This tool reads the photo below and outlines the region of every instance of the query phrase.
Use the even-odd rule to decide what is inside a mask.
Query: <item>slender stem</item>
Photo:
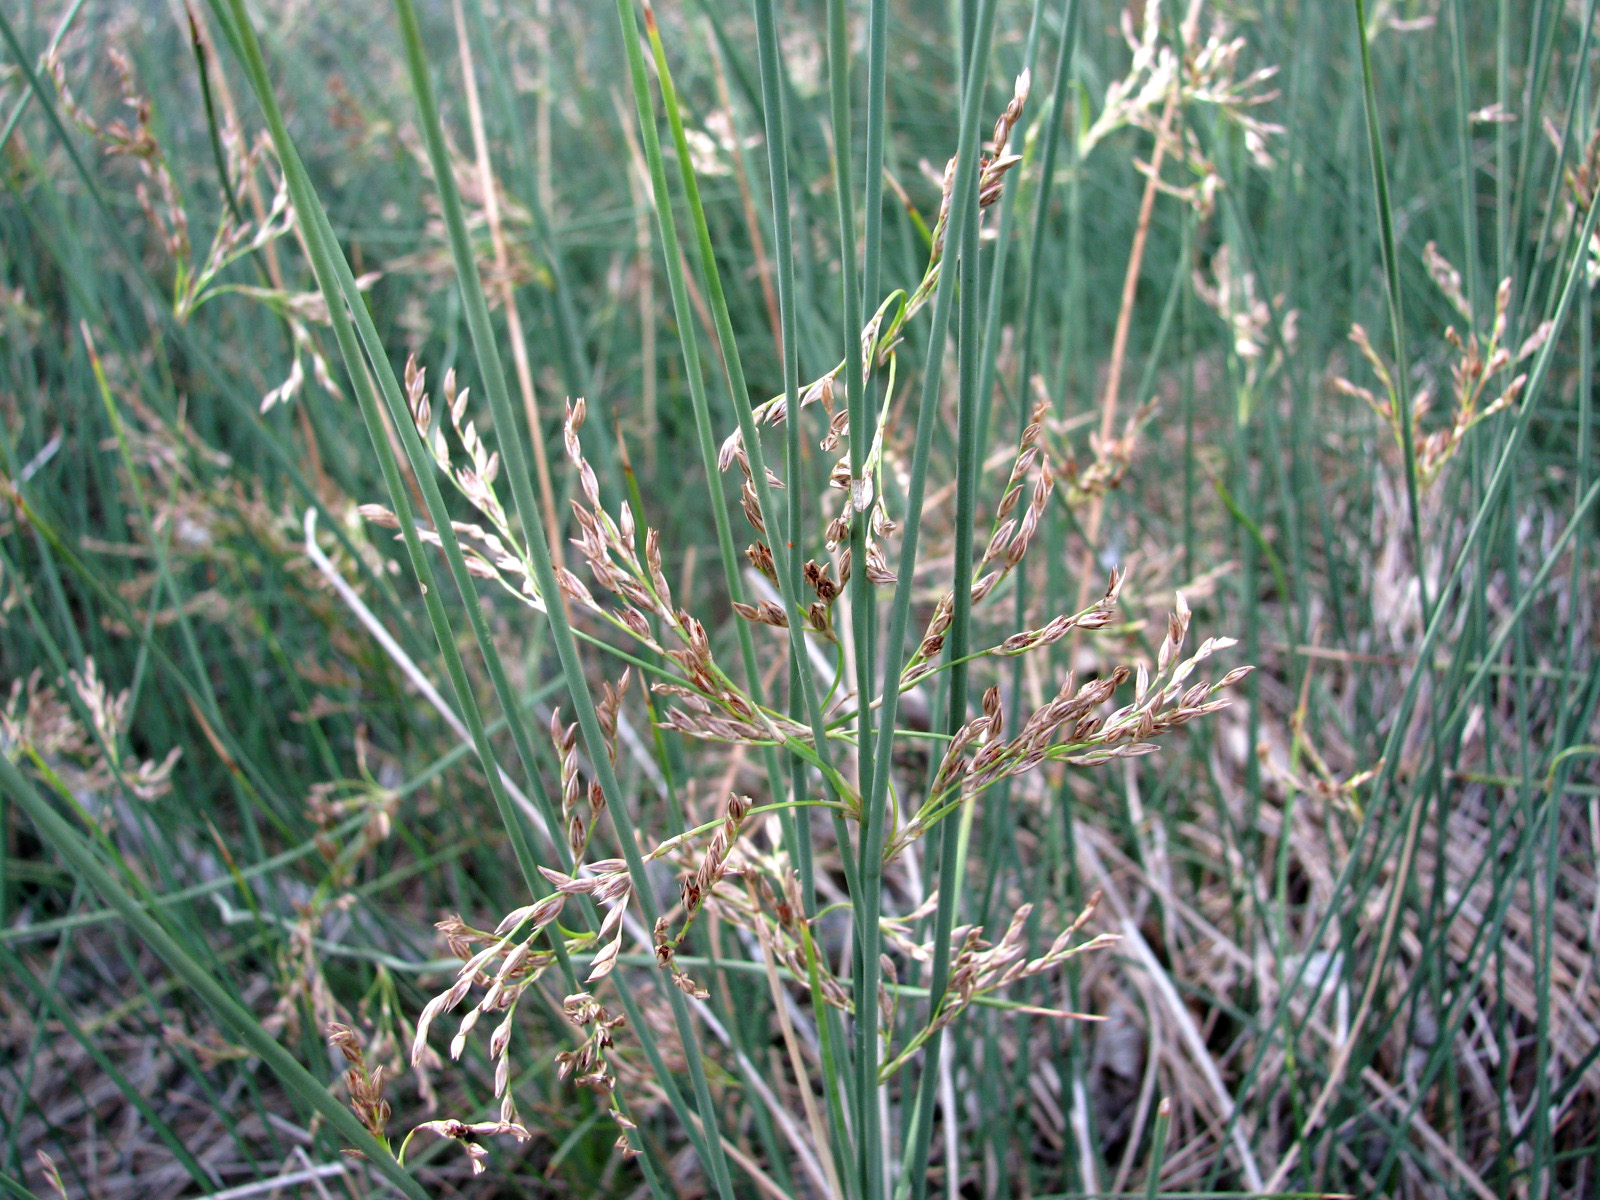
[[[1423,548],[1416,454],[1409,388],[1410,367],[1405,335],[1398,256],[1387,170],[1378,120],[1378,111],[1368,36],[1365,0],[1353,0],[1362,69],[1363,94],[1381,249],[1387,285],[1387,295],[1393,353],[1397,369],[1391,373],[1392,383],[1390,401],[1399,427],[1409,511],[1411,536],[1422,624],[1428,625],[1432,611]]]
[[[905,525],[886,646],[882,691],[885,696],[868,805],[882,803],[888,787],[889,736],[894,727],[897,708],[897,656],[905,642],[916,561],[924,486],[933,429],[939,417],[942,374],[951,315],[956,299],[955,272],[941,273],[935,297],[906,505]],[[961,121],[950,210],[949,244],[975,258],[978,209],[976,192],[980,112],[996,7],[994,0],[980,0],[962,90]],[[936,1035],[927,1044],[912,1125],[906,1136],[905,1171],[895,1190],[898,1197],[913,1188],[919,1196],[926,1190],[926,1173],[918,1168],[927,1158],[943,1038]],[[952,889],[941,888],[933,933],[934,952],[929,989],[940,998],[949,980],[949,935],[955,913]],[[940,878],[953,880],[954,828],[949,826]],[[956,596],[970,607],[970,567],[967,575],[955,574]],[[963,356],[975,355],[977,349],[969,343],[958,348]],[[957,547],[961,545],[963,526],[956,526]],[[976,398],[967,395],[957,402],[964,405]],[[978,299],[974,293],[968,302],[975,307]]]

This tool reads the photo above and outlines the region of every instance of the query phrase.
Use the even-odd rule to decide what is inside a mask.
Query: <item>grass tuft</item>
[[[1258,3],[995,0],[518,7],[464,0],[361,12],[218,0],[165,15],[65,1],[2,13],[0,281],[0,1183],[7,1194],[203,1196],[264,1189],[741,1197],[1590,1196],[1600,1171],[1600,1005],[1593,975],[1600,833],[1593,289],[1600,272],[1594,0],[1528,6]]]

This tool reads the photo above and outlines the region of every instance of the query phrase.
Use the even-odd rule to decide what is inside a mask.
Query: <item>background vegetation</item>
[[[1598,149],[1594,1],[891,0],[611,7],[550,2],[99,4],[0,4],[0,832],[0,1187],[9,1195],[1197,1195],[1590,1196],[1600,1187],[1600,938],[1593,297]],[[987,787],[885,862],[960,730],[982,748],[1027,727],[1070,675],[1105,688],[1048,739],[1053,759]],[[1171,668],[1184,597],[1214,684],[1133,730],[1161,750],[1094,764],[1143,682],[1116,667]],[[724,696],[764,696],[783,737],[711,728],[691,703],[640,686],[712,661],[676,639],[666,582],[706,630]],[[488,930],[545,896],[586,847],[592,875],[519,966]],[[891,366],[858,334],[887,296],[928,281]],[[938,620],[945,667],[863,719],[852,696],[878,696]],[[750,410],[839,367],[830,395],[756,439]],[[969,606],[1012,479],[1017,565]],[[452,1016],[432,1006],[476,949],[515,1021],[479,986]],[[837,458],[884,503],[824,538],[850,493],[827,486]],[[638,571],[643,643],[590,566]],[[964,656],[1071,613],[1090,614],[1018,657]],[[739,428],[756,462],[722,472],[706,454]],[[743,561],[751,535],[771,544],[776,592]],[[574,397],[589,413],[571,457],[561,424]],[[459,1017],[488,999],[483,1025],[449,1054]],[[632,881],[628,934],[600,923]],[[625,501],[640,525],[600,545]],[[837,410],[845,449],[818,448]]]

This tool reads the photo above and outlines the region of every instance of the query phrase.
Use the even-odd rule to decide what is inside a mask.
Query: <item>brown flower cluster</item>
[[[1553,321],[1541,322],[1515,351],[1503,344],[1507,330],[1513,280],[1505,277],[1496,289],[1494,313],[1488,330],[1481,335],[1471,327],[1476,322],[1472,306],[1463,293],[1460,275],[1430,241],[1423,252],[1431,278],[1470,327],[1465,339],[1450,325],[1443,336],[1454,352],[1450,370],[1450,412],[1447,426],[1431,430],[1426,427],[1435,399],[1435,388],[1426,384],[1411,397],[1409,419],[1412,450],[1419,489],[1428,490],[1458,451],[1472,427],[1515,405],[1528,380],[1526,372],[1507,378],[1507,372],[1539,351],[1552,333]],[[1372,344],[1366,329],[1355,323],[1349,336],[1386,393],[1381,397],[1341,376],[1333,381],[1337,391],[1362,399],[1390,429],[1397,447],[1403,447],[1404,435],[1395,402],[1397,393],[1394,374]],[[1499,391],[1485,404],[1492,380]]]
[[[599,783],[592,780],[585,786],[579,774],[576,724],[562,724],[559,710],[554,710],[551,717],[549,731],[559,764],[562,818],[567,832],[567,844],[574,863],[582,862],[594,827],[606,807],[606,797]],[[632,671],[629,667],[615,686],[607,680],[602,684],[600,700],[596,703],[596,714],[605,742],[606,753],[615,766],[617,721],[621,705],[631,683]]]
[[[517,600],[542,613],[546,602],[538,592],[530,557],[494,488],[500,465],[499,454],[488,450],[472,421],[466,419],[470,390],[458,388],[453,368],[445,374],[442,390],[443,404],[468,462],[457,465],[443,426],[434,422],[433,404],[426,388],[426,373],[413,356],[407,361],[404,384],[407,405],[415,426],[437,468],[449,478],[458,491],[488,521],[488,527],[474,522],[452,521],[451,526],[461,542],[461,550],[469,573],[495,582]],[[365,503],[357,508],[362,517],[382,527],[399,529],[399,518],[385,506]],[[437,531],[421,527],[417,532],[422,541],[438,547],[441,543]]]
[[[1004,712],[998,687],[988,688],[983,697],[981,714],[961,727],[951,739],[922,808],[886,843],[885,858],[890,862],[955,809],[1000,782],[1031,771],[1047,761],[1087,766],[1150,753],[1159,747],[1151,740],[1200,716],[1227,707],[1228,699],[1220,694],[1247,676],[1253,667],[1235,668],[1214,683],[1186,683],[1202,662],[1236,642],[1228,638],[1207,638],[1189,659],[1176,661],[1190,627],[1190,611],[1180,595],[1169,622],[1153,679],[1145,666],[1118,666],[1107,675],[1080,685],[1070,673],[1054,697],[1027,717],[1015,737],[1004,737]],[[1057,638],[1070,629],[1108,620],[1119,582],[1114,575],[1111,588],[1099,604],[1060,627]],[[1100,710],[1130,678],[1136,680],[1133,702],[1102,716]]]
[[[866,576],[880,586],[897,582],[881,548],[882,540],[892,535],[896,526],[883,507],[877,476],[882,464],[884,420],[881,413],[874,441],[862,454],[862,474],[852,474],[849,452],[843,452],[830,472],[830,486],[847,494],[841,512],[829,524],[825,540],[831,549],[846,545],[854,520],[866,519]],[[883,302],[861,331],[862,363],[867,376],[891,358],[905,324],[932,298],[938,284],[954,184],[955,158],[950,159],[942,179],[940,205],[925,274],[912,293],[896,292]],[[1007,173],[1022,160],[1020,155],[1007,153],[1011,135],[1020,120],[1030,88],[1030,74],[1025,70],[1016,80],[1013,95],[995,124],[988,152],[979,163],[979,207],[986,210],[1000,198]],[[826,453],[838,452],[848,435],[848,411],[835,403],[844,398],[843,374],[847,364],[842,360],[831,371],[800,389],[798,404],[801,409],[820,402],[829,420],[820,448]],[[744,474],[743,505],[747,518],[762,536],[767,530],[756,501],[751,470],[741,431],[735,429],[722,444],[718,467],[725,472],[737,464]],[[752,411],[755,425],[780,426],[789,417],[787,396],[775,396]],[[771,578],[771,552],[759,543],[748,552],[754,566]],[[747,605],[755,610],[741,614],[765,624],[777,624],[782,611]],[[831,636],[831,629],[813,604],[807,612],[812,627]],[[839,587],[848,578],[851,567],[848,548],[839,555]],[[769,470],[768,481],[775,487],[783,486]]]
[[[723,816],[695,870],[685,873],[681,881],[681,900],[684,917],[682,926],[675,936],[669,936],[669,920],[665,915],[658,920],[653,933],[658,965],[669,971],[675,985],[687,995],[703,999],[710,994],[682,971],[676,960],[676,952],[703,907],[724,877],[743,873],[729,865],[729,856],[738,838],[742,824],[752,805],[749,796],[730,795],[724,807]]]
[[[909,1038],[899,1052],[880,1070],[880,1080],[887,1080],[918,1051],[930,1035],[949,1025],[979,998],[995,993],[1023,979],[1036,977],[1051,971],[1080,954],[1113,946],[1121,939],[1115,934],[1100,934],[1080,942],[1073,942],[1095,912],[1099,898],[1098,892],[1070,924],[1058,934],[1044,954],[1027,959],[1027,926],[1035,905],[1026,902],[1015,911],[998,943],[984,941],[982,927],[961,927],[952,932],[951,970],[948,985],[926,1026]],[[1044,1015],[1083,1019],[1083,1014],[1036,1009]],[[926,961],[929,947],[917,947],[915,957]],[[892,979],[892,962],[885,978]]]
[[[563,1005],[563,1013],[569,1022],[586,1033],[578,1050],[557,1052],[556,1057],[558,1076],[563,1079],[572,1078],[577,1085],[596,1092],[606,1098],[610,1115],[623,1131],[616,1146],[627,1154],[633,1152],[626,1133],[636,1125],[622,1110],[617,1100],[617,1080],[606,1053],[613,1045],[613,1031],[626,1024],[621,1015],[614,1016],[587,991],[566,996]]]
[[[79,720],[71,703],[35,669],[26,680],[15,679],[0,708],[0,753],[12,759],[29,758],[71,789],[81,801],[91,795],[110,793],[118,786],[141,801],[154,801],[171,791],[171,777],[182,750],[175,746],[161,761],[140,759],[127,751],[125,733],[131,690],[113,691],[98,674],[93,656],[87,656],[82,670],[69,670],[65,683],[89,718],[88,728]],[[104,827],[115,821],[114,808],[93,806]]]
[[[330,1023],[327,1028],[328,1044],[339,1050],[348,1063],[345,1080],[352,1110],[375,1139],[387,1147],[386,1127],[391,1114],[391,1106],[383,1097],[384,1067],[380,1065],[368,1068],[363,1047],[355,1032],[350,1026],[340,1023]]]

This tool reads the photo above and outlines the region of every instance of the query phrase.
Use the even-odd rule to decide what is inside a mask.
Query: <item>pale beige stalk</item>
[[[546,527],[546,536],[553,553],[561,545],[559,516],[553,490],[543,428],[516,299],[505,233],[482,115],[474,63],[461,0],[454,0],[453,9],[465,86],[465,96],[496,267],[494,286],[498,287],[507,325],[507,333],[529,430]]]

